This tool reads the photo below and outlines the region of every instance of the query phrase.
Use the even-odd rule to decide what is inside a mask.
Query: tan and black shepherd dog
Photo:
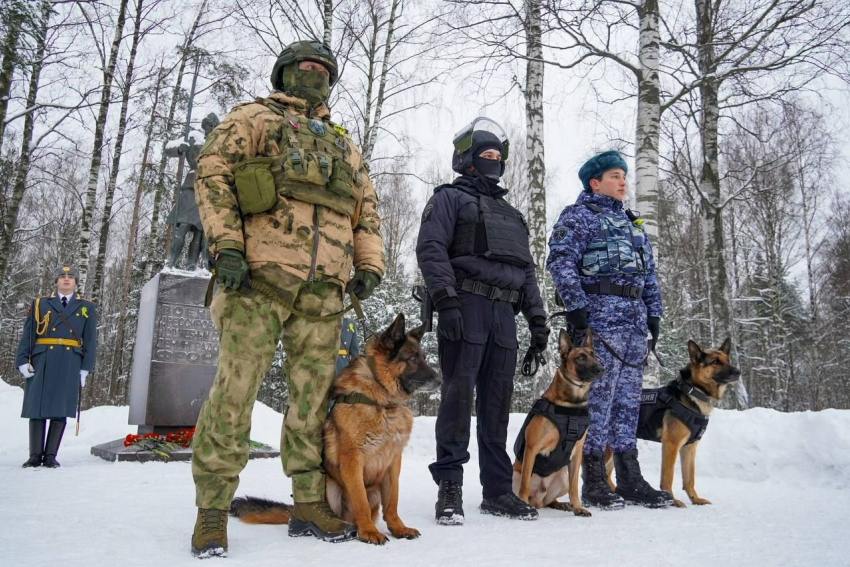
[[[697,448],[700,440],[708,425],[708,418],[713,408],[712,402],[721,400],[728,384],[740,379],[740,370],[730,363],[731,339],[727,338],[718,349],[703,351],[695,341],[688,340],[689,364],[679,372],[679,376],[663,388],[643,391],[638,437],[650,441],[660,441],[662,445],[662,461],[660,489],[671,494],[677,455],[681,455],[681,467],[683,479],[683,488],[694,505],[708,505],[710,501],[699,496],[695,489],[695,464]],[[613,491],[615,486],[611,479],[612,464],[612,454],[609,446],[606,450],[608,482]],[[675,507],[685,508],[684,502],[674,498],[673,503]]]
[[[418,327],[406,333],[404,316],[400,313],[387,330],[367,340],[363,353],[349,364],[334,381],[331,396],[335,402],[323,426],[324,452],[324,466],[327,473],[326,500],[336,515],[356,525],[358,538],[364,542],[382,545],[389,539],[375,527],[379,507],[383,508],[383,517],[391,534],[397,538],[415,539],[421,532],[405,525],[398,514],[399,486],[402,452],[409,439],[413,423],[413,413],[405,405],[415,391],[435,391],[441,384],[441,377],[428,366],[420,343],[424,330]],[[236,498],[231,507],[231,514],[248,523],[263,524],[285,524],[289,522],[292,506],[257,498]]]
[[[583,346],[573,346],[568,333],[561,329],[559,336],[560,364],[549,387],[534,405],[525,423],[515,446],[517,457],[513,465],[513,489],[519,498],[537,508],[547,507],[572,512],[578,516],[592,516],[581,504],[578,485],[583,446],[589,421],[587,410],[588,396],[591,383],[604,375],[604,369],[595,355],[592,334],[588,328]],[[558,502],[557,498],[569,492],[569,504]],[[543,472],[544,476],[539,475],[536,470]]]

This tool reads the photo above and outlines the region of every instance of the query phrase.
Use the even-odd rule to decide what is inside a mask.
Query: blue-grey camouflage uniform
[[[549,243],[550,252],[546,264],[567,312],[582,308],[588,311],[588,325],[629,363],[638,364],[645,359],[647,352],[647,316],[662,317],[662,302],[651,248],[644,234],[627,216],[621,201],[610,197],[583,191],[574,205],[566,207],[554,227]],[[608,444],[617,453],[636,448],[635,439],[642,384],[642,368],[630,368],[619,361],[597,340],[596,353],[605,370],[605,376],[592,384],[589,397],[590,424],[583,452],[602,451]],[[643,287],[642,297],[636,298],[586,293],[582,286],[604,283],[606,279],[613,285]],[[609,233],[617,233],[633,241],[635,253],[618,246],[604,244],[603,229],[607,221]],[[605,277],[587,274],[617,272],[625,266],[620,263],[630,260],[630,253],[637,261],[625,268],[632,273],[618,273]]]

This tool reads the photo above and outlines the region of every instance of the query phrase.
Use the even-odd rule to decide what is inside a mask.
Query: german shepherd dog
[[[513,489],[519,498],[537,508],[550,507],[558,510],[571,511],[578,516],[591,516],[590,512],[581,505],[578,486],[579,472],[581,466],[583,445],[586,437],[588,397],[591,383],[604,375],[604,369],[595,355],[592,334],[589,328],[585,334],[584,346],[573,346],[566,330],[560,330],[559,339],[560,364],[549,387],[542,395],[542,399],[549,403],[550,412],[564,411],[558,408],[569,408],[583,410],[584,429],[572,447],[569,457],[569,463],[558,470],[542,477],[533,471],[537,456],[549,457],[563,442],[559,429],[549,418],[532,411],[524,427],[524,451],[518,455],[513,465]],[[557,498],[569,492],[569,504],[558,502]],[[521,438],[515,446],[520,447]]]
[[[721,400],[728,384],[737,381],[741,371],[730,363],[731,339],[727,338],[718,349],[703,351],[695,341],[688,340],[689,364],[681,370],[677,379],[659,390],[644,390],[644,394],[664,391],[672,395],[673,401],[663,405],[661,409],[653,413],[642,411],[638,431],[638,437],[652,441],[660,441],[662,445],[662,464],[660,489],[671,494],[677,454],[681,455],[681,465],[684,490],[694,505],[712,504],[709,500],[699,497],[695,489],[695,463],[697,447],[708,422],[708,418],[713,408],[711,402]],[[680,414],[683,410],[701,422],[702,430],[695,434],[671,406],[677,402]],[[606,447],[608,483],[614,489],[610,474],[613,468],[611,449]],[[674,497],[673,506],[684,508],[685,504]]]
[[[435,391],[441,384],[441,377],[428,366],[420,342],[425,328],[418,327],[406,333],[404,316],[400,313],[388,329],[368,340],[363,353],[349,364],[334,380],[331,397],[336,400],[323,426],[324,451],[323,462],[327,475],[326,500],[336,515],[355,524],[359,540],[381,546],[389,539],[375,527],[379,507],[383,507],[383,517],[391,534],[397,538],[416,539],[421,532],[405,525],[398,515],[399,483],[402,452],[409,439],[413,422],[412,412],[405,405],[415,391]],[[291,506],[258,498],[246,497],[233,500],[230,513],[247,523],[266,524],[286,524],[290,521]]]

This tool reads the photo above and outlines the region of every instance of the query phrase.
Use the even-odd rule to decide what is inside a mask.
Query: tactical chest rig
[[[436,192],[448,187],[454,187],[478,199],[478,219],[473,222],[458,222],[455,227],[453,242],[449,250],[449,258],[462,256],[480,256],[496,261],[523,267],[534,264],[529,247],[529,232],[524,218],[520,212],[515,209],[503,199],[490,197],[459,186],[450,184],[437,187]]]
[[[351,218],[353,227],[357,224],[363,197],[364,173],[354,170],[351,159],[352,149],[345,136],[345,130],[329,121],[309,118],[299,113],[289,111],[287,107],[270,99],[261,98],[256,101],[284,119],[280,132],[267,132],[267,136],[279,136],[280,155],[249,158],[237,164],[234,170],[235,183],[240,207],[243,214],[263,213],[275,206],[277,194],[300,201],[323,206]]]
[[[517,459],[522,460],[525,447],[525,431],[531,420],[536,415],[541,415],[550,421],[557,429],[559,433],[559,439],[557,444],[550,454],[545,456],[540,454],[536,457],[533,467],[533,473],[543,477],[549,476],[568,465],[572,451],[578,440],[582,438],[590,424],[588,408],[571,408],[555,405],[542,398],[534,403],[515,441],[514,450]]]
[[[703,401],[710,402],[710,398],[696,388],[680,373],[679,377],[662,388],[654,389],[643,389],[641,396],[641,402],[637,433],[638,438],[650,441],[661,442],[660,433],[664,414],[669,409],[690,431],[690,436],[686,444],[690,444],[701,439],[707,429],[709,417],[705,416],[681,403],[678,398],[682,393],[694,395]]]
[[[584,292],[609,295],[617,295],[634,298],[642,297],[643,286],[621,286],[610,283],[612,276],[623,274],[628,275],[645,273],[650,252],[647,238],[644,232],[632,222],[638,216],[624,218],[619,215],[606,211],[595,205],[585,203],[585,206],[596,214],[600,223],[600,228],[586,248],[581,260],[581,275],[600,278],[598,284],[583,285]]]

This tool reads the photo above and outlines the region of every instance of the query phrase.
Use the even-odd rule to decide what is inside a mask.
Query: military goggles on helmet
[[[485,117],[479,117],[463,128],[456,133],[453,139],[453,144],[457,153],[461,154],[467,151],[472,147],[475,132],[485,131],[490,133],[497,137],[500,141],[502,147],[500,160],[504,162],[508,159],[509,149],[509,141],[507,135],[502,127],[494,121]]]

